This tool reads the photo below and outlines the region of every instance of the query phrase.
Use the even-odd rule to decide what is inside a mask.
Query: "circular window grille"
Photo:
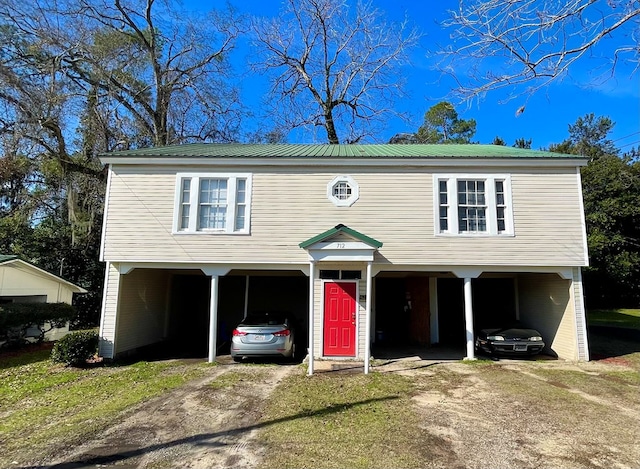
[[[333,187],[333,196],[340,200],[347,200],[352,194],[352,188],[347,181],[341,181],[336,183]]]

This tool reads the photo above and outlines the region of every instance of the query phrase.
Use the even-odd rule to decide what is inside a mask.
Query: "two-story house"
[[[474,358],[474,329],[517,320],[543,333],[547,352],[568,360],[589,360],[581,272],[588,261],[580,172],[586,160],[580,157],[491,145],[307,145],[193,144],[110,153],[100,159],[109,166],[101,255],[107,266],[100,332],[100,353],[107,359],[164,340],[191,347],[212,361],[234,327],[248,312],[268,310],[290,311],[298,316],[308,338],[311,374],[314,358],[348,357],[363,360],[367,372],[372,341],[383,341],[429,345],[441,342],[459,346],[466,358]]]

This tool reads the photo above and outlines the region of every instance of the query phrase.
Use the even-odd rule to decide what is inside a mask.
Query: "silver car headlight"
[[[503,341],[505,340],[503,336],[497,335],[491,335],[487,337],[488,340],[497,341]]]
[[[533,336],[529,338],[529,341],[535,342],[540,341],[542,341],[542,337],[538,336]]]

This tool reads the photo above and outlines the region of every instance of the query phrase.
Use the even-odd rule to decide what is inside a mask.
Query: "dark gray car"
[[[489,354],[518,356],[527,355],[531,356],[540,353],[545,345],[541,335],[537,330],[519,327],[509,327],[505,328],[500,328],[482,329],[477,335],[475,346],[477,351],[485,352]]]
[[[295,329],[293,317],[289,313],[275,312],[263,312],[249,314],[233,331],[230,352],[233,359],[238,362],[244,358],[259,357],[277,357],[292,358],[295,353]]]

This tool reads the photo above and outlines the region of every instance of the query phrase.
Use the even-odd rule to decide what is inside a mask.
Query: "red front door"
[[[324,288],[324,347],[323,354],[326,356],[355,356],[356,320],[357,305],[356,298],[356,283],[352,282],[326,282]]]

